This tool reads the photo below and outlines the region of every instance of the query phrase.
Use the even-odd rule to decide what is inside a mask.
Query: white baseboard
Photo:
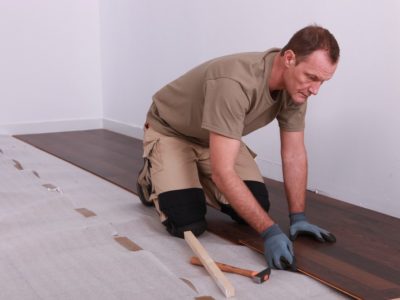
[[[66,120],[50,121],[38,122],[26,123],[4,124],[0,124],[0,134],[5,135],[29,134],[40,133],[71,131],[87,130],[96,129],[101,129],[103,126],[103,119],[100,118],[96,119],[76,119]]]
[[[141,126],[128,124],[117,121],[110,119],[103,119],[103,128],[108,130],[122,134],[127,136],[136,138],[141,139],[143,139],[143,127]]]
[[[143,137],[143,129],[141,126],[128,124],[110,119],[97,118],[99,119],[77,119],[53,121],[49,121],[25,123],[5,124],[0,124],[0,135],[9,135],[28,134],[43,133],[58,132],[73,131],[99,129],[105,129],[135,138],[142,139]]]

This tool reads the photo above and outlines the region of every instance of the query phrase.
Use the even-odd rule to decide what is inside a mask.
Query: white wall
[[[0,35],[1,41],[0,64],[0,134],[70,130],[102,127],[103,117],[105,127],[139,137],[153,93],[167,83],[202,61],[218,56],[241,51],[261,51],[273,46],[282,46],[296,30],[315,21],[330,29],[338,39],[342,50],[341,62],[335,77],[322,88],[319,95],[310,99],[307,121],[306,140],[309,156],[309,187],[336,198],[399,217],[400,213],[400,144],[399,134],[400,120],[398,116],[400,87],[398,73],[400,69],[400,2],[389,0],[378,1],[372,0],[287,0],[277,1],[253,0],[208,0],[198,1],[176,0],[163,1],[159,0],[84,0],[39,0],[25,1],[1,0],[0,5]],[[264,175],[281,180],[278,130],[275,123],[246,137],[248,144],[259,154],[258,161]]]
[[[198,48],[203,32],[199,19],[200,15],[196,15],[193,8],[194,1],[138,1],[124,0],[118,1],[100,0],[102,61],[104,117],[107,124],[117,123],[115,129],[124,131],[123,127],[130,127],[135,130],[127,129],[126,133],[141,135],[141,127],[144,122],[147,109],[150,103],[152,94],[163,85],[201,60],[204,53]]]
[[[31,0],[27,1],[1,0],[0,5],[0,35],[1,43],[0,50],[0,133],[17,133],[100,127],[102,123],[102,105],[100,59],[99,6],[97,0]]]
[[[395,216],[400,217],[400,119],[397,115],[400,110],[399,98],[400,88],[398,73],[400,69],[400,2],[388,0],[379,1],[369,0],[301,0],[266,1],[262,0],[206,0],[200,1],[172,0],[122,1],[100,0],[102,41],[104,117],[117,127],[131,129],[130,133],[139,135],[153,93],[188,69],[207,59],[226,54],[243,51],[261,51],[273,46],[283,46],[294,32],[304,26],[315,22],[330,29],[338,39],[342,50],[342,58],[335,77],[323,86],[319,95],[310,99],[307,121],[306,140],[309,156],[309,187],[336,198]],[[278,128],[274,124],[250,135],[245,139],[259,155],[258,160],[264,175],[281,180]]]

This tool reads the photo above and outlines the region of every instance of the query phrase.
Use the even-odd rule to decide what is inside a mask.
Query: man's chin
[[[292,98],[293,103],[298,104],[296,105],[300,105],[306,102],[308,98],[309,97],[305,97],[307,96],[297,94],[293,97]]]

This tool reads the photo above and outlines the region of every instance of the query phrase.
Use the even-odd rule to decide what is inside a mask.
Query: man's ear
[[[286,50],[284,54],[284,61],[286,66],[288,67],[292,65],[294,66],[296,62],[296,57],[295,53],[291,50]]]

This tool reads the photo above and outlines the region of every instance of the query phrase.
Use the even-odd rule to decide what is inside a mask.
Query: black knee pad
[[[258,202],[265,211],[268,212],[270,207],[270,204],[268,191],[264,183],[256,181],[243,181],[252,193]]]
[[[247,224],[247,222],[235,211],[231,205],[227,204],[220,204],[221,208],[221,212],[222,212],[228,215],[234,220],[240,224]]]
[[[263,209],[267,212],[269,211],[270,204],[269,200],[268,191],[264,183],[259,182],[255,181],[244,181],[244,182]],[[221,204],[221,212],[227,214],[234,220],[240,224],[247,224],[247,222],[235,211],[231,205],[227,204]]]
[[[188,230],[192,231],[194,235],[198,236],[205,231],[207,225],[205,220],[206,208],[206,202],[203,190],[199,188],[191,188],[187,189],[169,191],[158,195],[158,201],[160,210],[167,216],[167,220],[163,222],[170,234],[178,237],[183,238],[183,233]]]

